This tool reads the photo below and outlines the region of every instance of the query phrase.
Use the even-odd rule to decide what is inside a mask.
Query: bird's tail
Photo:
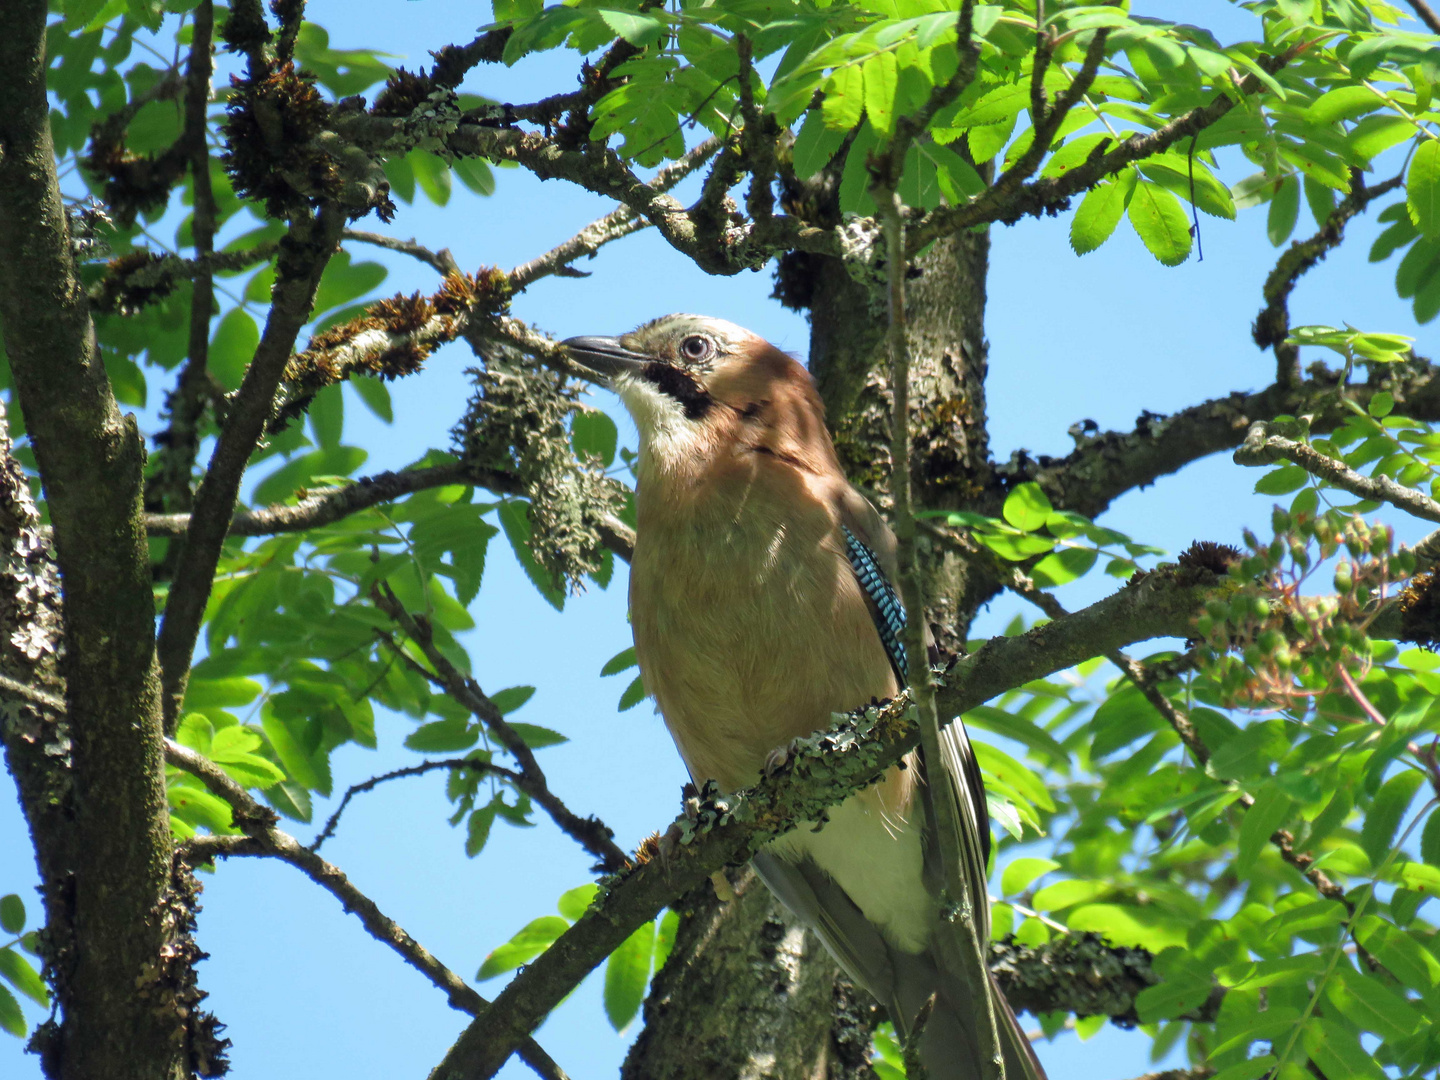
[[[984,1004],[964,981],[936,966],[929,955],[906,957],[915,962],[911,971],[896,971],[900,997],[889,1008],[900,1038],[907,1038],[917,1014],[932,995],[935,1001],[920,1033],[919,1055],[931,1080],[979,1080],[982,1076],[978,1052],[977,1025],[984,1020]],[[1046,1074],[1003,994],[990,976],[984,989],[993,1004],[1000,1049],[1004,1063],[1006,1080],[1047,1080]]]

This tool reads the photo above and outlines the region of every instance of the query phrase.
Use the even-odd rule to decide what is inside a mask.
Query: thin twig
[[[1366,186],[1361,169],[1351,169],[1351,192],[1336,206],[1316,233],[1305,240],[1293,242],[1279,258],[1265,281],[1262,292],[1266,305],[1258,315],[1252,327],[1252,337],[1259,348],[1272,348],[1277,362],[1277,384],[1284,386],[1298,385],[1301,377],[1298,347],[1286,342],[1290,330],[1288,300],[1299,279],[1342,242],[1346,223],[1365,210],[1371,202],[1403,184],[1404,173],[1372,187]]]
[[[371,594],[376,605],[389,616],[421,651],[434,671],[425,675],[474,715],[517,762],[520,771],[511,781],[547,812],[558,827],[598,859],[606,871],[619,870],[629,863],[629,855],[613,841],[613,832],[596,817],[583,818],[571,811],[550,789],[544,773],[529,746],[472,678],[459,671],[436,646],[427,620],[422,616],[412,615],[382,582]],[[391,642],[401,659],[410,659]]]
[[[601,246],[647,227],[651,224],[629,206],[622,204],[610,213],[588,225],[574,236],[549,251],[514,268],[508,275],[511,289],[518,292],[546,275],[558,273],[580,257],[595,254]],[[712,137],[703,141],[679,159],[659,171],[648,186],[657,192],[666,192],[697,169],[719,149],[720,141]]]
[[[459,462],[450,464],[400,470],[363,477],[348,485],[310,489],[306,495],[293,504],[282,503],[240,512],[233,516],[228,535],[246,537],[273,535],[321,527],[368,508],[393,501],[417,491],[458,484],[479,486],[498,494],[523,495],[524,490],[517,476]],[[628,562],[634,549],[634,529],[610,515],[604,515],[599,524],[600,537],[613,553]],[[183,537],[190,523],[189,514],[153,514],[145,516],[147,533],[153,537]]]
[[[407,241],[377,233],[346,228],[342,234],[342,239],[351,240],[377,246],[411,256],[427,264],[443,275],[460,272],[460,267],[447,247],[434,252],[412,239]]]
[[[308,851],[317,852],[324,842],[334,835],[341,817],[354,796],[373,790],[382,784],[393,780],[420,776],[441,769],[496,773],[511,779],[518,779],[517,774],[487,762],[469,759],[448,759],[427,761],[381,774],[350,786],[345,793],[336,809],[330,816],[322,829],[307,847]]]
[[[1440,34],[1440,17],[1430,5],[1423,0],[1407,0],[1407,1],[1419,20],[1423,22],[1433,33]]]
[[[1271,464],[1282,459],[1287,459],[1308,472],[1363,499],[1390,503],[1412,515],[1433,522],[1440,522],[1440,503],[1419,491],[1405,486],[1386,476],[1367,477],[1338,460],[1323,454],[1310,445],[1287,437],[1275,431],[1266,422],[1257,422],[1251,426],[1241,447],[1235,451],[1234,458],[1237,464],[1254,466]]]
[[[194,10],[193,33],[186,78],[184,131],[181,140],[187,157],[193,192],[192,236],[195,256],[186,358],[174,390],[166,399],[167,427],[156,440],[160,448],[154,478],[148,486],[147,505],[188,511],[192,500],[191,483],[201,440],[201,425],[207,406],[217,391],[208,367],[208,350],[214,294],[212,259],[218,209],[211,184],[208,118],[212,71],[213,0],[203,0]],[[169,576],[179,554],[178,546],[172,546],[166,557],[165,576]]]
[[[191,519],[177,564],[156,646],[163,679],[166,728],[173,732],[179,717],[193,652],[213,584],[214,574],[236,505],[239,490],[249,459],[265,430],[277,390],[300,329],[309,318],[321,275],[335,251],[347,211],[328,203],[312,217],[303,214],[290,225],[289,255],[282,259],[265,330],[233,400],[196,497]]]
[[[353,884],[344,873],[277,827],[277,814],[261,804],[212,761],[169,738],[165,745],[166,763],[195,777],[212,793],[230,806],[234,823],[245,834],[244,838],[203,838],[182,849],[182,854],[196,863],[218,855],[260,855],[278,858],[292,865],[339,900],[346,911],[355,913],[371,936],[390,947],[446,994],[451,1006],[474,1017],[480,1015],[490,1003],[429,952]],[[531,1038],[519,1050],[521,1057],[546,1080],[564,1080],[565,1074]]]
[[[903,634],[907,663],[907,679],[918,718],[922,759],[928,781],[923,788],[927,813],[941,861],[941,906],[958,905],[959,915],[949,922],[955,931],[936,938],[955,974],[975,990],[984,1008],[974,1019],[976,1068],[981,1080],[1005,1080],[993,995],[989,993],[981,906],[986,904],[983,863],[977,848],[974,822],[962,821],[961,796],[950,786],[964,783],[963,777],[948,775],[941,743],[940,722],[926,636],[924,581],[916,547],[917,523],[911,506],[910,365],[905,285],[908,265],[903,204],[895,189],[902,161],[924,121],[915,118],[901,125],[882,155],[872,160],[871,196],[878,208],[885,244],[888,305],[887,346],[890,360],[891,406],[891,492],[899,583],[907,617]],[[971,40],[972,0],[966,0],[959,14],[962,82]],[[978,882],[962,863],[962,853],[969,854],[964,863],[980,862]],[[933,92],[926,108],[938,100]]]

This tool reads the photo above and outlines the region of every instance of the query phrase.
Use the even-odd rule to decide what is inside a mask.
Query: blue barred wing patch
[[[905,650],[901,638],[906,622],[905,610],[900,596],[881,568],[873,551],[846,527],[842,526],[846,544],[847,557],[861,589],[874,605],[877,630],[901,686],[908,684]]]

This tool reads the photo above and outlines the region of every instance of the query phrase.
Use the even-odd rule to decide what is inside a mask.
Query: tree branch
[[[617,871],[629,864],[629,855],[614,842],[612,830],[594,816],[583,818],[571,811],[550,789],[544,773],[530,748],[473,679],[459,671],[435,645],[428,621],[422,616],[411,615],[383,582],[372,591],[372,598],[378,607],[392,618],[421,651],[433,669],[433,673],[420,669],[422,673],[473,714],[517,762],[520,773],[507,778],[546,811],[559,828],[599,860],[600,867],[607,871]],[[391,642],[395,652],[403,658],[405,654]]]
[[[588,225],[573,237],[547,252],[512,269],[508,275],[511,290],[517,292],[543,277],[561,272],[581,256],[594,255],[601,246],[649,226],[650,222],[641,218],[628,205],[621,205],[610,213]],[[661,192],[669,190],[697,169],[719,149],[720,141],[712,137],[703,141],[681,158],[662,169],[651,182],[650,186]]]
[[[903,143],[900,127],[879,160],[872,160],[871,195],[879,211],[884,232],[888,307],[887,347],[891,368],[891,490],[899,583],[906,615],[903,637],[907,663],[907,681],[917,714],[922,759],[926,777],[924,807],[940,858],[940,907],[958,905],[960,916],[949,921],[956,933],[940,933],[934,939],[948,967],[971,988],[986,986],[985,941],[978,910],[987,900],[982,887],[962,865],[962,853],[975,847],[966,841],[966,824],[960,820],[962,801],[950,787],[963,779],[948,774],[941,746],[941,729],[928,653],[924,580],[916,548],[917,523],[912,508],[910,368],[905,282],[908,269],[903,206],[893,186],[916,129],[907,124]],[[981,1080],[1004,1080],[1006,1075],[999,1039],[993,994],[982,993],[983,1009],[974,1023],[976,1067]],[[959,16],[962,63],[957,73],[967,82],[973,71],[974,46],[969,42],[974,0],[965,0]],[[911,1028],[910,1041],[914,1047],[922,1023],[913,1017],[896,1017],[897,1029]],[[932,102],[944,94],[931,93]]]
[[[60,661],[70,722],[74,817],[67,825],[75,859],[62,883],[74,933],[64,946],[65,977],[58,992],[64,1027],[54,1044],[67,1076],[169,1076],[178,1066],[176,1055],[186,1036],[182,1010],[157,1005],[186,959],[164,950],[176,939],[167,915],[171,846],[164,782],[160,687],[154,659],[154,604],[142,514],[144,445],[135,421],[122,416],[110,390],[74,257],[57,175],[46,83],[46,0],[20,0],[6,5],[4,34],[0,34],[0,298],[0,315],[10,367],[46,495],[63,593],[65,649]]]
[[[216,856],[272,856],[290,864],[339,900],[346,912],[354,912],[371,936],[391,948],[446,995],[451,1007],[475,1017],[483,1014],[490,1003],[429,952],[353,884],[344,873],[278,827],[276,813],[258,802],[215,763],[171,739],[165,740],[165,762],[197,778],[210,792],[230,805],[234,822],[245,837],[198,837],[188,842],[181,853],[194,864]],[[564,1080],[565,1075],[533,1039],[518,1048],[521,1058],[546,1080]]]
[[[1211,754],[1188,716],[1160,690],[1159,684],[1176,675],[1175,671],[1135,661],[1118,648],[1103,653],[1134,685],[1171,727],[1202,769],[1208,764]],[[1008,588],[1039,608],[1052,620],[1069,618],[1069,613],[1054,595],[1037,587],[1018,565],[1008,562],[991,552],[936,526],[927,525],[927,532],[969,557],[978,557],[991,564],[991,569]],[[1295,851],[1293,833],[1279,828],[1269,838],[1284,860],[1303,874],[1323,897],[1343,903],[1353,911],[1343,889],[1325,874],[1313,867],[1314,857]],[[1238,801],[1248,810],[1254,803],[1254,797],[1242,791]],[[1181,565],[1196,565],[1193,548],[1181,556]]]
[[[1354,217],[1365,210],[1371,202],[1403,184],[1404,173],[1373,187],[1365,187],[1363,171],[1351,169],[1351,191],[1328,216],[1322,227],[1306,240],[1293,242],[1281,256],[1265,281],[1263,292],[1266,305],[1257,316],[1252,328],[1253,339],[1260,349],[1273,348],[1277,363],[1276,385],[1293,386],[1301,381],[1298,346],[1285,343],[1290,331],[1288,299],[1299,279],[1343,241],[1345,225]]]
[[[1417,18],[1427,26],[1433,33],[1440,34],[1440,17],[1430,5],[1423,0],[1407,0]]]
[[[1042,485],[1056,506],[1095,517],[1120,495],[1214,453],[1239,446],[1253,422],[1283,415],[1309,415],[1313,432],[1328,432],[1354,414],[1339,401],[1337,374],[1312,367],[1312,377],[1295,387],[1273,385],[1257,393],[1236,392],[1166,416],[1144,412],[1133,431],[1075,436],[1080,445],[1065,458],[1031,457],[1021,451],[996,469],[998,485],[993,497],[997,505],[1010,485],[1031,479]],[[1368,384],[1346,386],[1345,395],[1363,409],[1373,395],[1385,389],[1417,420],[1440,420],[1440,384],[1434,364],[1418,359],[1410,363],[1391,365]]]
[[[1265,466],[1280,460],[1288,460],[1337,487],[1350,492],[1362,499],[1389,503],[1416,517],[1440,523],[1440,502],[1416,490],[1403,485],[1384,475],[1368,477],[1350,468],[1343,462],[1323,454],[1307,443],[1288,438],[1266,423],[1258,422],[1250,426],[1242,446],[1233,454],[1236,464],[1251,466]]]
[[[342,239],[365,243],[409,255],[430,266],[442,275],[459,274],[461,270],[447,247],[437,252],[428,249],[413,239],[407,241],[372,232],[345,228],[341,235]]]
[[[1255,94],[1263,85],[1252,73],[1239,82],[1235,98],[1223,92],[1207,105],[1199,106],[1146,135],[1132,135],[1111,149],[1056,177],[1045,177],[1029,185],[1007,184],[1005,179],[1012,174],[1022,179],[1034,170],[1021,171],[1019,161],[980,196],[960,206],[937,208],[915,223],[910,230],[910,247],[915,252],[943,236],[965,228],[994,221],[1012,223],[1025,216],[1039,216],[1063,208],[1072,197],[1136,162],[1157,154],[1213,124],[1232,109],[1237,98]],[[1302,42],[1280,56],[1258,61],[1273,76],[1309,45]],[[1079,85],[1078,75],[1067,96]]]
[[[264,242],[251,247],[232,252],[212,253],[201,258],[186,258],[173,254],[159,255],[144,249],[110,259],[105,274],[90,289],[88,295],[93,311],[114,312],[124,315],[133,314],[146,304],[169,294],[178,279],[193,279],[203,273],[211,274],[243,270],[272,258],[278,250],[278,242]]]
[[[240,484],[249,458],[264,432],[278,388],[300,328],[308,321],[321,274],[335,251],[346,213],[334,204],[327,204],[313,217],[296,218],[281,246],[278,274],[264,333],[233,401],[199,489],[169,595],[156,649],[164,676],[166,729],[174,727],[184,695],[194,646],[213,583],[213,577],[236,503]]]
[[[875,779],[918,744],[918,731],[904,719],[911,703],[907,694],[883,707],[866,710],[856,721],[797,742],[789,761],[752,789],[729,798],[705,797],[695,814],[677,821],[681,844],[671,858],[652,859],[608,882],[598,901],[544,953],[516,975],[482,1018],[468,1026],[431,1076],[468,1080],[493,1076],[516,1046],[596,965],[661,908],[723,866],[742,864],[762,845],[801,822],[819,820],[824,811]],[[1205,596],[1218,586],[1214,576],[1199,570],[1161,570],[1080,612],[1015,637],[997,637],[955,663],[938,695],[941,713],[957,716],[1007,689],[1070,667],[1092,655],[1152,637],[1188,634]]]
[[[185,84],[184,127],[181,140],[191,176],[193,195],[192,236],[195,253],[186,360],[173,391],[166,396],[166,428],[158,435],[155,468],[146,492],[148,506],[188,510],[192,499],[191,485],[201,438],[201,424],[207,407],[218,391],[208,369],[208,349],[214,294],[212,259],[217,211],[211,180],[208,136],[208,113],[212,72],[213,0],[202,0],[193,13],[193,33]],[[172,548],[165,562],[173,566],[178,551]]]
[[[307,496],[294,504],[278,504],[241,512],[233,516],[227,536],[237,537],[263,536],[321,527],[368,508],[393,501],[418,491],[455,484],[479,486],[498,494],[523,495],[525,490],[516,476],[459,462],[452,464],[380,473],[344,486],[311,489]],[[601,537],[613,553],[628,562],[634,549],[634,529],[614,517],[601,521]],[[189,525],[189,514],[153,514],[145,516],[147,533],[153,537],[183,537]]]

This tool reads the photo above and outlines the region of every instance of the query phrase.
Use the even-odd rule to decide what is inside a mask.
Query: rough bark
[[[655,980],[644,1008],[644,1027],[622,1067],[622,1080],[715,1080],[729,1076],[773,1080],[865,1080],[874,1076],[867,1059],[875,1009],[868,1001],[862,1003],[814,936],[802,928],[748,868],[729,873],[736,898],[722,901],[708,882],[680,902],[681,922],[670,958]]]
[[[61,578],[65,619],[64,653],[60,658],[72,744],[73,859],[63,883],[51,877],[46,886],[66,889],[72,946],[50,960],[51,975],[65,1019],[47,1045],[46,1066],[59,1078],[164,1077],[180,1073],[186,1033],[166,951],[176,926],[166,898],[171,878],[171,849],[164,781],[159,682],[153,655],[154,611],[141,506],[143,445],[134,421],[118,411],[96,348],[86,298],[74,265],[57,179],[46,97],[44,44],[47,6],[43,0],[20,0],[7,6],[6,32],[0,42],[0,266],[0,316],[13,375],[46,492]]]

